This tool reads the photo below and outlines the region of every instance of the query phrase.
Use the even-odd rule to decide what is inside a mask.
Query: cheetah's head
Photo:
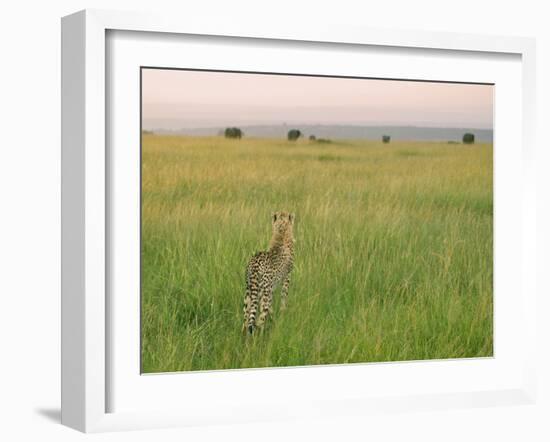
[[[292,228],[294,223],[295,217],[295,214],[283,211],[279,211],[272,214],[272,220],[273,232],[281,234],[281,235],[288,234],[292,235]]]

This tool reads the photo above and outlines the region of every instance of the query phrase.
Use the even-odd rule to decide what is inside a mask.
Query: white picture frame
[[[363,414],[372,412],[532,403],[536,395],[534,340],[536,310],[535,263],[535,183],[534,164],[535,47],[533,39],[408,31],[393,32],[386,30],[361,29],[312,23],[298,26],[278,23],[270,28],[249,23],[228,22],[221,24],[193,18],[169,17],[94,10],[86,10],[63,18],[62,25],[62,423],[84,432],[210,424],[224,422],[242,422],[302,417]],[[400,387],[374,396],[360,393],[353,398],[337,392],[308,401],[293,398],[250,413],[231,412],[244,405],[237,402],[192,410],[183,403],[193,404],[193,395],[183,398],[181,409],[157,407],[130,411],[113,411],[109,405],[109,395],[113,386],[110,372],[113,359],[108,337],[112,316],[108,299],[108,247],[111,231],[105,226],[113,208],[108,183],[108,151],[106,125],[110,112],[108,106],[109,78],[106,74],[108,51],[107,32],[131,32],[135,31],[177,35],[232,37],[286,42],[286,46],[306,42],[310,44],[368,45],[383,48],[422,49],[474,54],[481,59],[486,54],[507,54],[519,57],[521,68],[520,115],[519,144],[514,151],[519,159],[517,191],[518,233],[518,296],[515,306],[523,312],[518,318],[523,350],[517,361],[522,373],[512,382],[486,388],[480,384],[469,390],[467,385],[460,391],[445,391],[445,387],[424,393],[406,391]],[[259,382],[272,379],[276,386],[285,370],[255,370],[249,377]],[[223,387],[228,378],[222,373],[203,373],[192,381],[201,384],[213,381]],[[366,366],[360,364],[351,368],[332,366],[322,373],[331,374],[359,372]],[[409,363],[404,370],[421,372],[431,369],[417,363]],[[449,361],[457,371],[469,371],[468,367],[457,361]],[[394,370],[390,364],[378,364],[376,370],[389,373]],[[170,387],[170,380],[166,376],[163,388]],[[295,370],[291,376],[300,377],[300,370]]]

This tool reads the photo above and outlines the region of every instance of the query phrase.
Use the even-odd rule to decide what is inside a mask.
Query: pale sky
[[[436,127],[463,127],[493,129],[493,85],[439,83],[386,80],[329,78],[324,77],[210,72],[152,69],[142,69],[142,112],[144,129],[167,129],[290,124],[363,125],[367,126],[394,125]]]

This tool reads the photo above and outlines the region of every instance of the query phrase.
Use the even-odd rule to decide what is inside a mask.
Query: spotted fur
[[[281,308],[285,309],[290,281],[290,274],[293,268],[294,258],[293,246],[294,240],[293,234],[294,214],[286,212],[275,212],[272,216],[272,236],[268,251],[257,252],[249,261],[246,271],[246,293],[244,303],[244,316],[243,331],[253,334],[255,327],[261,328],[272,312],[273,292],[282,283],[281,298]]]

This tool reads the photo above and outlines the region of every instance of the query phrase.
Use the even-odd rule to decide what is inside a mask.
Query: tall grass
[[[492,145],[482,144],[450,146],[446,143],[422,143],[349,141],[327,145],[281,140],[208,138],[143,135],[142,169],[142,371],[152,372],[451,358],[492,356]],[[295,211],[295,263],[286,311],[279,312],[277,295],[273,316],[264,333],[247,339],[241,335],[245,266],[252,253],[266,248],[270,237],[270,214],[277,210]]]

